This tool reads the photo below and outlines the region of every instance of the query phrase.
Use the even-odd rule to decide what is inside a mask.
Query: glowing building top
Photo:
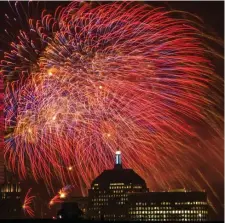
[[[115,167],[116,168],[122,168],[122,164],[121,155],[121,151],[117,150],[116,153]]]

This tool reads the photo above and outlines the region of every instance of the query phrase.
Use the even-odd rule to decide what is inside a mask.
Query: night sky
[[[204,22],[205,26],[209,33],[213,33],[213,35],[223,40],[224,38],[224,2],[220,1],[221,2],[211,1],[212,2],[207,1],[195,2],[197,1],[179,2],[181,1],[173,2],[143,2],[154,6],[165,7],[168,9],[184,10],[194,14],[202,18]],[[9,39],[4,32],[5,29],[13,30],[15,34],[19,29],[16,27],[10,27],[10,24],[7,23],[5,19],[5,13],[9,15],[9,16],[13,16],[12,11],[8,2],[0,2],[0,19],[1,23],[0,28],[0,55],[2,58],[2,52],[8,49],[10,41],[12,41],[14,37],[10,40]],[[43,183],[36,184],[33,180],[26,180],[23,184],[26,189],[31,187],[34,189],[34,193],[38,193],[40,195],[39,197],[40,203],[44,203],[47,205],[50,197]],[[34,17],[38,17],[42,9],[46,8],[50,13],[54,11],[59,5],[67,5],[69,2],[40,2],[38,7],[34,6],[30,10],[30,11]],[[216,58],[213,62],[216,68],[217,73],[222,77],[224,72],[223,65],[223,61]],[[223,182],[215,182],[215,187],[219,195],[219,196],[223,196],[223,192],[224,188]],[[217,217],[218,219],[223,220],[223,209],[222,206]],[[28,10],[28,2],[22,2],[25,12]],[[223,54],[223,48],[217,47],[220,53]],[[223,105],[221,105],[221,112],[223,112]],[[75,195],[79,195],[79,191],[77,191]],[[42,211],[42,216],[44,215],[45,211]],[[56,185],[56,192],[59,188]],[[41,208],[45,210],[47,206]],[[47,212],[47,216],[49,216]]]

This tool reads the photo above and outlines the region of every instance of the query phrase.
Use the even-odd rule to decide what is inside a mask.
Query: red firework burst
[[[49,208],[52,208],[50,207],[58,203],[62,203],[68,196],[71,191],[72,191],[73,187],[74,186],[68,185],[66,186],[61,189],[60,190],[50,201],[49,204]]]
[[[218,177],[223,176],[222,171],[223,159],[221,155],[223,151],[215,142],[223,142],[222,126],[223,118],[217,111],[217,104],[221,99],[221,93],[215,89],[216,83],[222,83],[212,66],[209,56],[210,52],[204,41],[207,37],[192,20],[173,18],[173,13],[161,9],[129,2],[104,4],[93,7],[89,4],[74,2],[64,8],[56,10],[54,16],[43,12],[41,21],[29,20],[30,33],[21,30],[16,42],[11,44],[12,49],[1,62],[2,72],[6,78],[5,124],[7,129],[13,128],[6,140],[5,156],[10,168],[18,173],[23,179],[29,171],[36,180],[43,178],[49,186],[53,178],[58,178],[63,184],[69,180],[72,184],[80,184],[82,189],[86,190],[83,185],[89,186],[91,181],[103,170],[112,167],[114,153],[119,146],[123,154],[124,166],[133,168],[148,181],[150,188],[188,187],[201,189],[210,184],[210,176],[199,167],[204,164]],[[207,130],[207,137],[211,140],[206,142],[198,128],[199,126]],[[213,158],[217,166],[206,165]]]
[[[31,206],[35,197],[36,196],[30,196],[30,193],[32,189],[31,187],[26,194],[26,196],[25,196],[22,208],[23,208],[25,215],[27,214],[31,217],[32,217],[36,216],[34,214],[34,210],[32,208],[32,206]]]

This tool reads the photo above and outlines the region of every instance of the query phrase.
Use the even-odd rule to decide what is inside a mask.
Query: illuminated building
[[[208,218],[208,209],[207,196],[205,192],[196,192],[176,191],[170,192],[153,192],[133,194],[129,194],[129,216],[130,220],[139,221],[206,221]]]
[[[88,198],[88,210],[87,214],[89,219],[100,220],[110,220],[114,221],[119,220],[125,220],[129,217],[127,216],[128,200],[128,194],[136,192],[148,192],[145,181],[131,169],[123,169],[121,161],[121,155],[120,151],[116,151],[116,162],[114,168],[110,170],[106,170],[101,173],[92,183]]]
[[[207,194],[204,192],[191,192],[183,190],[170,191],[166,192],[149,192],[149,191],[144,180],[131,169],[126,169],[122,168],[121,157],[120,151],[116,151],[116,162],[114,168],[111,170],[105,170],[92,182],[88,197],[88,203],[87,218],[94,220],[119,221],[127,220],[128,221],[206,221],[208,218],[208,211]]]
[[[5,183],[1,185],[0,194],[0,218],[3,219],[16,219],[21,217],[22,210],[21,195],[21,189],[20,185],[11,173],[10,173],[5,170]]]

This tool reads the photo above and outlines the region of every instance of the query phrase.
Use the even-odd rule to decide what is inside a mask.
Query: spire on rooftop
[[[116,154],[115,159],[116,157],[115,162],[115,168],[122,168],[121,152],[122,151],[117,150],[115,154]]]

